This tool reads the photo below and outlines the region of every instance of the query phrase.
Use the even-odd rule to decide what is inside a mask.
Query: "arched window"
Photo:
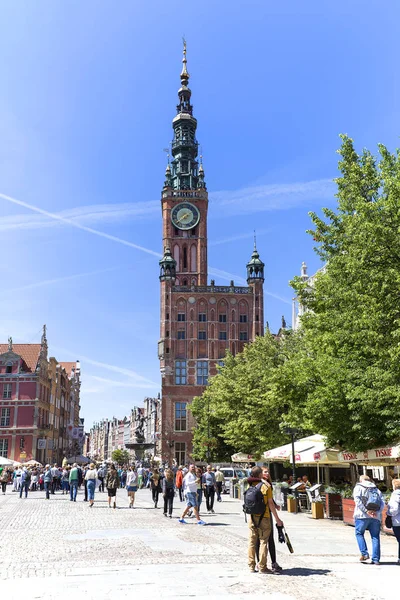
[[[12,363],[10,362],[9,361],[6,365],[6,373],[12,373]]]
[[[184,246],[183,251],[183,269],[187,269],[187,248],[188,247]]]
[[[191,247],[191,264],[190,268],[191,272],[196,272],[197,270],[197,250],[196,245],[193,244]]]
[[[174,246],[173,255],[176,262],[178,272],[180,269],[180,252],[178,244],[175,244]]]

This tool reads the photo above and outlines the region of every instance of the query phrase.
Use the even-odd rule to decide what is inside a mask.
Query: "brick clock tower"
[[[167,167],[161,202],[164,255],[160,262],[161,313],[158,351],[162,381],[161,438],[161,455],[164,462],[183,464],[190,460],[192,449],[192,431],[196,423],[187,408],[193,397],[202,395],[210,377],[217,373],[216,364],[222,364],[227,350],[234,354],[241,351],[244,345],[263,333],[263,298],[264,266],[254,244],[254,250],[247,267],[247,287],[235,286],[233,280],[229,286],[217,286],[212,279],[209,286],[207,279],[207,226],[208,196],[201,159],[199,165],[196,135],[197,121],[193,115],[186,55],[186,44],[184,44],[181,84],[178,94],[177,114],[173,120],[172,160]]]

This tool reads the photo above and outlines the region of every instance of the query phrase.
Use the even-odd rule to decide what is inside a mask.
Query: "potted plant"
[[[325,489],[325,507],[326,517],[332,519],[343,519],[342,501],[342,497],[341,493],[342,489],[337,486],[327,486]]]
[[[355,503],[352,497],[353,492],[351,486],[346,486],[348,487],[343,488],[341,495],[342,495],[342,506],[343,520],[345,524],[354,525],[354,519],[353,515],[355,506]]]
[[[323,501],[321,500],[314,500],[312,503],[312,518],[317,519],[322,519],[324,518],[324,514]]]
[[[291,513],[295,513],[296,511],[296,499],[294,495],[290,494],[288,494],[287,497],[287,511]]]

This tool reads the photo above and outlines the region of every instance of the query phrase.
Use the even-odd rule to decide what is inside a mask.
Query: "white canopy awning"
[[[314,450],[314,452],[321,449],[325,446],[324,439],[321,435],[316,434],[295,441],[294,445],[295,455],[300,455],[301,452]],[[266,451],[263,456],[269,461],[284,462],[291,459],[292,455],[292,444],[291,443]]]
[[[342,461],[338,458],[340,453],[337,449],[328,448],[323,436],[317,434],[295,441],[295,463],[301,465],[309,465],[324,464],[329,465],[340,464],[344,467],[348,466],[348,461]],[[271,462],[283,462],[287,461],[292,462],[292,443],[264,452],[264,457]]]
[[[10,460],[4,457],[0,456],[0,465],[3,466],[9,466],[13,465],[13,461]]]
[[[232,462],[245,463],[249,462],[253,462],[255,461],[255,457],[254,456],[243,453],[235,453],[235,454],[231,456],[231,458]]]
[[[384,465],[400,463],[400,443],[399,445],[377,448],[362,452],[352,452],[344,451],[339,453],[338,457],[340,462],[370,463],[376,465]]]

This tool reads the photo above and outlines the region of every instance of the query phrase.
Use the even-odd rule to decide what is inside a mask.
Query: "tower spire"
[[[188,84],[189,78],[190,76],[187,70],[187,46],[185,38],[183,38],[183,56],[182,61],[183,65],[180,77],[182,86],[187,86]]]
[[[167,173],[164,187],[171,187],[176,190],[189,190],[206,189],[204,178],[204,168],[200,167],[197,159],[198,153],[198,144],[196,137],[197,120],[193,117],[193,107],[191,103],[191,91],[188,86],[189,82],[189,73],[187,67],[187,47],[186,40],[183,38],[183,49],[182,68],[180,76],[181,86],[178,92],[177,114],[173,120],[173,125],[174,133],[171,152],[172,156],[170,168],[170,173]]]

